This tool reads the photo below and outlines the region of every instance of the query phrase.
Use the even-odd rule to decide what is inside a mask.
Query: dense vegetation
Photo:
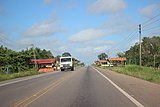
[[[152,67],[159,67],[160,65],[160,37],[159,37],[153,36],[155,37],[144,37],[142,40],[142,64],[143,66]],[[135,45],[130,48],[130,49],[123,53],[118,53],[118,56],[121,57],[126,57],[128,59],[127,62],[129,64],[133,64],[138,65],[139,63],[139,45],[137,42]]]
[[[36,58],[39,59],[43,59],[54,58],[51,52],[44,49],[42,50],[39,48],[32,49],[34,48],[32,48],[20,51],[21,52],[17,52],[7,48],[8,47],[0,46],[0,67],[1,73],[4,72],[8,71],[8,73],[13,73],[21,71],[25,71],[29,69],[30,68],[29,65],[29,61],[32,59],[34,59],[34,51],[36,54]]]

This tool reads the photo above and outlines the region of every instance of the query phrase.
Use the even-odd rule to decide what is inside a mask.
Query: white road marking
[[[50,73],[46,73],[46,74],[34,75],[34,76],[30,76],[30,77],[24,77],[24,79],[20,79],[20,80],[15,80],[11,82],[3,83],[3,84],[0,84],[0,88],[1,86],[9,85],[9,84],[18,83],[18,82],[22,82],[22,81],[30,80],[35,78],[42,77],[42,76],[49,75]],[[56,72],[52,72],[52,73],[56,73]],[[57,73],[58,73],[58,72]]]
[[[106,79],[116,88],[130,100],[136,105],[138,106],[136,107],[145,107],[143,105],[131,96],[117,85],[107,77],[99,71],[93,67],[91,67],[95,70],[102,76]]]
[[[15,83],[27,80],[30,80],[30,78],[25,78],[27,79],[23,79],[19,80],[6,83],[2,84],[0,84],[0,87],[3,86]]]

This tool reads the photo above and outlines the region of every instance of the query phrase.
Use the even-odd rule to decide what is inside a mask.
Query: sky
[[[70,52],[72,56],[87,64],[93,63],[93,61],[98,60],[97,56],[102,53],[105,53],[109,55],[109,57],[116,57],[118,52],[124,52],[132,46],[137,42],[139,37],[138,30],[138,25],[142,23],[142,37],[148,36],[148,37],[160,35],[160,23],[158,19],[160,19],[160,0],[0,0],[0,44],[17,51],[28,48],[32,47],[31,44],[33,44],[37,47],[51,51],[54,56],[60,55],[64,52]]]

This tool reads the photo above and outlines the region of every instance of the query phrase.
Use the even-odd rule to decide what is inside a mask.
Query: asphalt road
[[[126,95],[118,89],[119,87],[114,86],[113,83],[105,78],[94,69],[91,67],[83,67],[81,68],[74,70],[76,71],[59,72],[55,72],[47,74],[34,78],[30,78],[30,79],[17,82],[9,84],[3,85],[5,83],[0,83],[0,107],[137,107],[136,102],[134,98],[132,100],[132,96],[128,95]]]

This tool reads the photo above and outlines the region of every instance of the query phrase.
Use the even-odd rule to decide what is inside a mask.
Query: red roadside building
[[[37,60],[33,59],[30,61],[30,65],[35,65],[36,64],[38,68],[38,71],[41,72],[51,72],[57,70],[56,63],[58,62],[54,59],[35,59]]]
[[[127,59],[125,58],[108,58],[107,60],[114,65],[126,65],[126,63]]]

